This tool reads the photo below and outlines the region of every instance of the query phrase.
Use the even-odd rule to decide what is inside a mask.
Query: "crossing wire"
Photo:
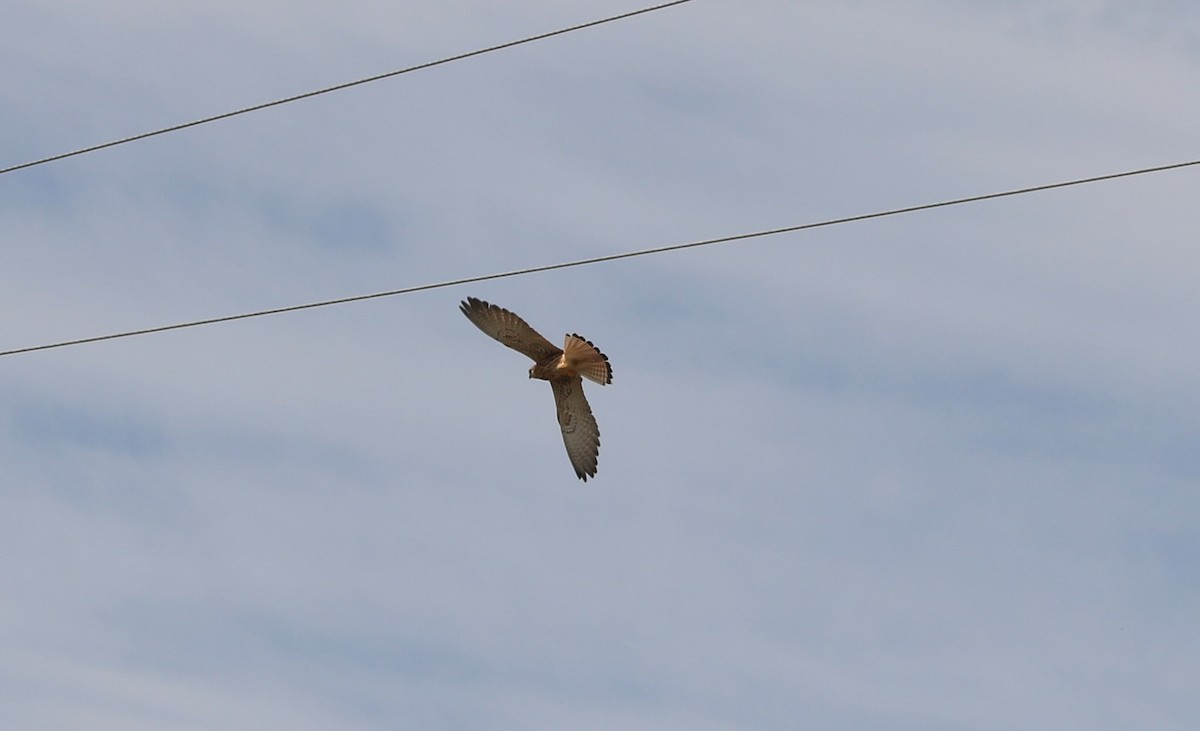
[[[536,266],[499,273],[485,274],[385,291],[230,315],[13,349],[0,352],[0,357],[67,347],[278,314],[401,295],[525,275],[726,243],[738,242],[764,237],[978,202],[1167,171],[1200,165],[1200,160],[1189,161],[990,193],[807,223],[754,232],[644,249],[553,264]]]
[[[285,104],[457,61],[625,19],[693,1],[689,0],[673,0],[664,3],[595,20],[460,54],[357,80],[344,83],[187,122],[19,164],[0,169],[0,175],[145,139]]]

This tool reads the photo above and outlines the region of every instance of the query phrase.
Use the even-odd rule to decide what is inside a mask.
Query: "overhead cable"
[[[599,19],[456,55],[344,83],[187,122],[11,166],[0,169],[0,174],[4,174],[177,131],[341,90],[517,46],[621,20],[686,3],[693,0],[673,0],[656,5]]]
[[[0,351],[0,357],[182,329],[393,296],[600,263],[752,239],[959,205],[1160,172],[1200,165],[1200,160],[1177,163],[1101,175],[947,200],[747,233],[663,246],[496,273],[479,275],[386,291],[210,318]]]

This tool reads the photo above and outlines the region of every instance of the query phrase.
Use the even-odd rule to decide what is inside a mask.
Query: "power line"
[[[0,174],[8,173],[181,130],[357,86],[533,42],[629,18],[686,3],[693,0],[674,0],[656,5],[595,20],[460,54],[357,80],[344,83],[179,124],[15,165],[0,169]]]
[[[1009,190],[832,219],[748,233],[670,245],[497,273],[480,275],[387,291],[347,297],[160,326],[1,351],[0,357],[188,328],[380,298],[575,267],[763,237],[971,203],[1178,169],[1200,165],[1200,160],[1189,161]]]

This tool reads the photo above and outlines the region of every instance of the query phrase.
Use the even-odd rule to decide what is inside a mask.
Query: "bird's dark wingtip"
[[[459,308],[462,313],[469,316],[470,311],[488,307],[489,305],[485,302],[477,298],[469,296],[466,299],[460,302]]]

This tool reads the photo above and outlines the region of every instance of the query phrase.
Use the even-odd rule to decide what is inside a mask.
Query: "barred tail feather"
[[[567,334],[565,341],[562,358],[564,364],[570,369],[576,372],[581,376],[602,385],[606,385],[612,383],[612,369],[607,357],[589,341],[577,334]]]

